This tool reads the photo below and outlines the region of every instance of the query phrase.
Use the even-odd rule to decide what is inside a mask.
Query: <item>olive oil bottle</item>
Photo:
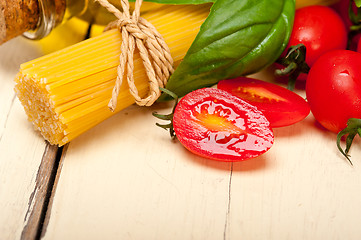
[[[78,17],[90,23],[105,25],[115,19],[115,17],[94,0],[9,0],[2,0],[0,3],[0,44],[1,44],[17,36],[22,35],[30,39],[40,39],[46,36],[57,26],[73,17]],[[151,3],[143,3],[142,8],[142,12],[150,10],[159,7],[157,4]],[[109,0],[110,3],[119,8],[120,8],[120,0]],[[131,3],[131,9],[135,6]]]

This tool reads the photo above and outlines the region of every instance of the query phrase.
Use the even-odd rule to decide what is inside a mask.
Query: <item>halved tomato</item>
[[[182,98],[175,109],[173,119],[173,126],[177,137],[182,144],[190,151],[203,157],[221,161],[240,161],[256,157],[264,153],[270,149],[273,144],[274,136],[268,121],[261,111],[255,107],[225,91],[214,88],[202,88],[189,93]]]
[[[245,77],[238,77],[238,78],[223,80],[219,82],[217,87],[234,95],[255,106],[264,113],[264,114],[269,121],[272,128],[281,127],[291,125],[300,121],[307,117],[310,112],[310,108],[307,102],[299,95],[287,89],[275,84],[256,79]]]

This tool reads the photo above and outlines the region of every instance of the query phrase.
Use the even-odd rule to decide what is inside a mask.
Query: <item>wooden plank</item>
[[[275,129],[276,142],[269,153],[258,159],[260,167],[254,168],[248,165],[240,164],[235,165],[232,177],[229,223],[227,229],[227,239],[237,239],[241,236],[245,239],[292,239],[296,240],[307,239],[319,240],[326,239],[330,240],[343,239],[353,240],[360,239],[361,233],[358,221],[361,217],[361,195],[357,192],[361,187],[361,140],[357,139],[351,151],[352,158],[354,163],[353,167],[343,158],[336,148],[335,139],[335,134],[324,131],[316,125],[312,115],[304,121],[291,127]]]
[[[56,158],[58,147],[48,145],[40,135],[33,130],[32,126],[26,119],[25,113],[14,92],[14,78],[19,69],[19,65],[34,58],[70,45],[82,40],[86,34],[88,27],[87,23],[76,19],[72,20],[60,26],[47,37],[39,41],[31,41],[21,37],[17,38],[0,46],[0,142],[0,239],[39,239],[41,232],[41,226],[45,216],[48,202],[52,189],[52,181],[54,181],[57,165]]]
[[[177,142],[172,142],[164,131],[154,126],[156,120],[151,115],[151,111],[170,112],[171,106],[157,105],[150,108],[141,108],[133,106],[99,125],[69,144],[66,154],[63,159],[56,189],[52,198],[52,205],[48,213],[48,222],[43,231],[44,239],[236,239],[357,239],[361,234],[357,219],[361,218],[359,189],[361,183],[360,164],[361,154],[360,139],[357,139],[351,151],[354,167],[350,166],[342,157],[335,146],[335,135],[321,129],[315,122],[312,115],[298,124],[288,127],[275,129],[275,144],[269,152],[253,160],[237,163],[224,163],[206,160],[191,154]]]
[[[35,181],[35,187],[30,197],[28,205],[28,210],[24,218],[27,219],[26,224],[22,230],[21,239],[27,240],[28,239],[39,239],[41,233],[42,225],[46,215],[48,204],[53,188],[53,184],[57,171],[57,163],[56,158],[59,147],[47,144],[44,154],[41,160],[41,163],[38,170]]]
[[[41,239],[45,235],[51,214],[51,208],[53,204],[54,197],[57,187],[61,173],[64,158],[65,158],[68,146],[68,144],[67,144],[62,147],[58,149],[57,160],[57,167],[53,169],[57,171],[53,171],[55,179],[53,179],[51,192],[48,193],[50,193],[47,199],[48,202],[46,207],[46,211],[42,212],[44,213],[44,218],[41,226],[38,226],[38,235],[37,237]]]
[[[33,58],[40,56],[41,53],[35,43],[19,38],[0,46],[0,73],[1,79],[0,90],[0,207],[1,211],[0,218],[0,239],[34,239],[37,233],[37,228],[50,174],[55,157],[57,148],[49,147],[43,139],[38,134],[34,134],[32,126],[27,120],[25,113],[13,90],[14,84],[13,80],[18,70],[20,64]]]
[[[208,161],[192,154],[185,150],[179,143],[171,141],[167,132],[155,126],[156,119],[150,115],[155,108],[148,109],[133,106],[86,133],[69,144],[68,148],[61,165],[61,172],[53,198],[49,219],[49,223],[44,230],[44,239],[133,239],[180,239],[201,238],[210,239],[223,237],[228,203],[228,192],[231,164]],[[168,112],[169,108],[163,110]]]

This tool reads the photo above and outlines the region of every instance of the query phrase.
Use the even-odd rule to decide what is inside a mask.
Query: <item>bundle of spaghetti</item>
[[[48,142],[55,145],[62,146],[101,122],[136,102],[129,92],[127,81],[123,81],[117,101],[117,106],[113,113],[109,110],[108,105],[117,75],[117,67],[119,63],[121,40],[121,33],[116,28],[102,34],[61,50],[30,61],[21,65],[20,70],[16,77],[15,91],[25,110],[28,119]],[[210,5],[164,5],[154,11],[148,12],[141,16],[152,24],[163,37],[169,48],[176,68],[185,55],[196,36],[201,25],[209,14]],[[134,61],[134,79],[140,95],[145,95],[148,91],[148,81],[142,61],[139,53],[135,52]]]

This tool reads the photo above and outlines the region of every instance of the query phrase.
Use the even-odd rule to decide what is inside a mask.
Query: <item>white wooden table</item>
[[[224,163],[203,159],[186,151],[179,142],[170,140],[168,133],[155,126],[156,119],[150,113],[154,111],[168,113],[172,106],[165,104],[157,104],[151,108],[130,107],[92,129],[60,149],[49,145],[34,131],[13,91],[14,84],[13,80],[20,63],[42,55],[38,43],[19,38],[0,46],[0,240],[23,239],[115,239],[188,239],[299,240],[303,239],[318,240],[361,240],[361,142],[358,136],[351,150],[354,167],[350,166],[337,150],[334,134],[323,130],[316,124],[311,114],[303,121],[292,126],[274,129],[275,143],[269,152],[253,160],[235,163]]]

